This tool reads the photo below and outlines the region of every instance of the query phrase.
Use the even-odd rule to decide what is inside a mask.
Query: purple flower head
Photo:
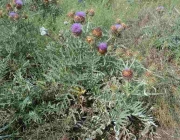
[[[23,3],[22,0],[15,0],[15,2],[17,5],[21,5],[22,7]]]
[[[123,26],[121,24],[115,24],[116,29],[119,29]]]
[[[130,70],[130,68],[126,66],[124,69],[125,70]]]
[[[10,15],[8,16],[13,18],[18,15],[16,12],[11,12],[8,14]]]
[[[158,11],[164,11],[165,7],[164,9],[164,6],[159,6],[155,9]]]
[[[107,43],[100,43],[98,46],[99,49],[105,51],[106,51],[108,46],[107,47]]]
[[[156,8],[164,9],[164,6],[159,6]]]
[[[77,16],[84,17],[85,19],[86,13],[82,11],[79,11],[74,14]]]
[[[79,23],[74,23],[71,27],[71,31],[74,33],[79,34],[82,32],[82,25]]]

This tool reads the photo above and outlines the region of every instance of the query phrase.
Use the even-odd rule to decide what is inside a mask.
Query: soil
[[[158,128],[156,133],[160,136],[159,138],[155,138],[155,140],[180,140],[180,130],[177,131],[177,129],[175,133],[175,130],[169,129]]]

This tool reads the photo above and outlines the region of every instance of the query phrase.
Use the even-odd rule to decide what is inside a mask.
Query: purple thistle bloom
[[[159,6],[156,8],[164,9],[164,6]]]
[[[79,23],[75,23],[71,26],[71,30],[73,34],[78,36],[79,35],[82,33],[82,25]]]
[[[123,26],[121,24],[115,24],[116,29],[119,29]]]
[[[158,11],[164,11],[165,7],[164,9],[164,6],[159,6],[155,9]]]
[[[82,11],[79,11],[75,13],[76,16],[83,17],[85,18],[86,14],[86,13]]]
[[[18,15],[16,12],[11,12],[8,14],[10,15],[8,16],[13,18]]]
[[[107,43],[100,43],[98,46],[99,49],[105,51],[106,51],[108,46],[107,47]]]
[[[22,7],[23,3],[22,0],[15,0],[15,2],[17,5],[21,5]]]

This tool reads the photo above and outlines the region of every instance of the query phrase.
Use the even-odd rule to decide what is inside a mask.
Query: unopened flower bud
[[[69,18],[73,18],[75,14],[75,13],[76,12],[72,11],[67,14],[67,15]]]
[[[88,10],[89,17],[90,16],[94,16],[95,12],[94,9],[92,9]]]
[[[93,36],[87,36],[86,39],[87,42],[91,45],[95,43],[95,40]]]
[[[0,10],[0,18],[4,17],[3,16],[3,12],[4,11]]]
[[[98,27],[92,30],[93,37],[94,36],[99,38],[102,37],[102,31],[100,27]]]
[[[122,23],[121,19],[117,18],[119,19],[116,19],[116,24],[121,24]]]
[[[127,68],[125,68],[122,72],[122,74],[123,78],[127,80],[131,80],[133,76],[133,71],[131,69]]]
[[[13,10],[12,9],[12,8],[11,4],[7,4],[6,6],[6,10],[9,11]]]

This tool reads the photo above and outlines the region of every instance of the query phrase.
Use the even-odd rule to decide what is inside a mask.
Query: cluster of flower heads
[[[23,0],[12,0],[11,2],[6,4],[5,8],[2,10],[0,10],[0,18],[4,17],[6,14],[10,19],[17,20],[21,18],[26,19],[29,17],[27,15],[23,14],[21,16],[20,12],[21,13],[20,11],[23,7],[24,3]],[[46,5],[50,3],[57,3],[57,1],[55,0],[43,0],[43,3]],[[36,6],[32,6],[31,8],[32,10],[36,9],[37,11],[37,7]]]
[[[72,19],[73,22],[78,23],[84,23],[87,15],[92,16],[90,17],[94,16],[95,12],[94,13],[94,9],[90,9],[90,10],[85,11],[87,12],[81,11],[75,11],[77,12],[73,11],[70,12],[66,15],[71,19]]]
[[[86,17],[88,15],[92,17],[92,15],[93,17],[95,13],[93,9],[91,9],[85,12],[83,11],[78,11],[76,12],[72,11],[67,14],[67,16],[71,19],[72,23],[73,23],[71,27],[71,32],[74,34],[72,35],[79,36],[82,34],[82,24],[85,23]]]
[[[10,19],[17,20],[20,18],[19,11],[21,8],[22,10],[23,4],[24,4],[22,0],[14,0],[10,3],[7,3],[5,9],[4,10],[0,10],[0,17],[4,17],[2,16],[7,15]],[[22,19],[23,18],[27,19],[27,15],[22,15]]]
[[[83,32],[82,28],[84,23],[85,23],[87,14],[88,15],[90,16],[94,16],[95,13],[93,9],[91,9],[86,12],[82,11],[72,12],[72,11],[67,14],[67,16],[71,19],[72,23],[71,27],[71,31],[74,36],[77,37],[81,36],[82,32]],[[96,49],[97,47],[98,52],[103,55],[107,53],[108,49],[108,43],[106,42],[100,42],[97,46],[96,44],[96,40],[97,40],[103,36],[103,32],[101,28],[99,27],[95,27],[97,28],[92,29],[90,33],[91,34],[86,37],[87,44],[88,43],[92,46],[96,45],[95,46]],[[115,35],[116,37],[120,35],[126,28],[127,30],[127,26],[124,22],[123,24],[120,19],[117,19],[115,23],[115,24],[110,27],[110,32],[113,36]],[[129,68],[125,68],[122,72],[122,77],[127,80],[131,80],[133,77],[133,71]]]
[[[75,24],[72,24],[71,29],[72,34],[75,36],[80,36],[82,33],[82,23],[84,23],[85,22],[86,14],[84,11],[78,11],[76,12],[72,11],[74,12],[70,12],[66,15],[71,19],[73,20],[71,21]]]
[[[119,19],[117,19],[115,24],[111,26],[111,30],[110,28],[112,34],[117,36],[121,34],[121,32],[127,28],[127,25],[124,23]]]
[[[86,14],[88,14],[90,16],[94,16],[94,14],[95,14],[93,9],[89,9],[91,10],[88,10],[88,12],[79,11],[74,13],[68,13],[68,16],[74,19],[72,20],[74,21],[71,27],[71,31],[74,36],[76,36],[76,37],[81,35],[82,33],[82,25],[83,27],[82,23],[84,23],[86,18]],[[86,39],[88,43],[92,45],[93,44],[95,43],[95,38],[101,38],[103,33],[102,34],[102,29],[99,27],[93,29],[91,34],[93,35],[90,36],[86,36],[88,37]],[[104,54],[107,52],[107,45],[108,47],[107,43],[106,43],[103,42],[98,45],[98,49],[99,53]]]
[[[21,0],[14,0],[12,4],[7,4],[6,7],[7,11],[9,11],[9,17],[12,18],[18,19],[19,17],[18,13],[17,13],[13,11],[17,11],[17,9],[20,10],[21,9],[23,5],[23,1]]]
[[[84,23],[85,23],[87,15],[91,17],[95,15],[95,13],[94,9],[90,9],[85,12],[83,11],[78,11],[76,12],[72,11],[67,14],[67,15],[71,20],[72,23],[71,27],[71,31],[74,36],[77,36],[75,37],[81,36],[82,32],[82,28]],[[103,36],[103,32],[101,28],[99,27],[93,28],[90,35],[86,37],[86,41],[91,45],[94,45],[97,39],[101,38]],[[115,35],[117,36],[122,33],[121,32],[127,28],[126,24],[124,22],[123,24],[119,18],[114,25],[112,25],[110,30],[111,30],[112,35]],[[107,51],[108,45],[106,42],[102,42],[97,45],[98,51],[99,53],[104,55]]]

